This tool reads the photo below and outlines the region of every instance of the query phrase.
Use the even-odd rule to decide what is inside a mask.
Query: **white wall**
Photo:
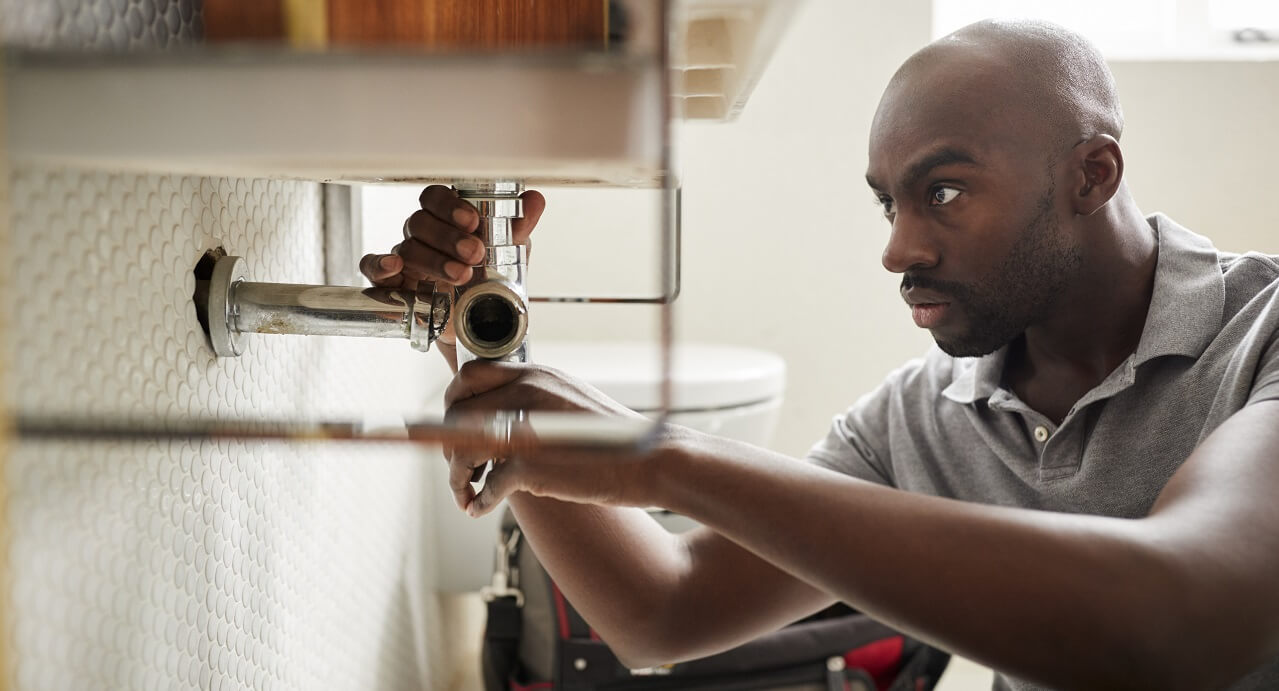
[[[1125,155],[1127,179],[1139,205],[1147,212],[1163,211],[1190,228],[1213,239],[1219,248],[1235,251],[1255,250],[1279,254],[1279,225],[1270,209],[1273,197],[1273,160],[1279,153],[1279,62],[1187,62],[1117,63],[1112,65],[1126,115],[1126,130],[1121,142]]]

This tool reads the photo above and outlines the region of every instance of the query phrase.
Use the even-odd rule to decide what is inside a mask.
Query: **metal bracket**
[[[499,537],[497,546],[496,565],[491,585],[481,588],[481,597],[486,603],[501,597],[513,597],[517,607],[524,607],[524,594],[519,588],[519,575],[516,563],[521,535],[521,530],[517,527],[512,529],[509,538],[504,540]]]

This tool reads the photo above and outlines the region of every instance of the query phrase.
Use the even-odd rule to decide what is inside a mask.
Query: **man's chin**
[[[968,357],[980,357],[991,354],[1008,343],[1012,339],[989,339],[965,338],[948,338],[933,332],[933,338],[938,347],[948,355],[959,358]]]

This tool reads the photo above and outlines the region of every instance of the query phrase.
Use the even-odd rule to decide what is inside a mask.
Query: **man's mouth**
[[[911,305],[912,317],[917,326],[921,328],[930,329],[934,328],[942,321],[950,307],[950,303],[917,303]]]
[[[941,291],[923,288],[918,285],[907,286],[903,285],[902,298],[911,306],[912,316],[914,321],[918,327],[928,329],[936,328],[943,322],[953,303],[953,297]]]

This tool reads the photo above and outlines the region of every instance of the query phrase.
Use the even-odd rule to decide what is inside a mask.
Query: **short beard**
[[[972,284],[963,284],[907,274],[903,278],[903,288],[917,286],[951,296],[967,310],[968,330],[946,341],[933,335],[938,347],[952,357],[978,357],[992,353],[1018,337],[1064,293],[1071,278],[1082,264],[1082,252],[1078,246],[1067,243],[1053,213],[1054,187],[1052,183],[1036,206],[1034,215],[1004,259],[993,273]]]

